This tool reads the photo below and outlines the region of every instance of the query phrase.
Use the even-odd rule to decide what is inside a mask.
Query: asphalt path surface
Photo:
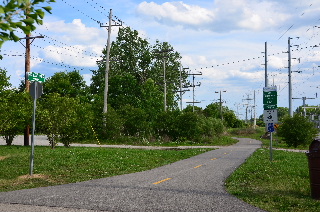
[[[40,211],[133,211],[235,211],[263,211],[246,203],[227,193],[224,186],[226,178],[250,156],[255,150],[261,146],[260,141],[244,138],[239,138],[239,142],[234,145],[217,149],[183,160],[164,166],[147,171],[82,182],[63,185],[30,189],[7,192],[0,192],[0,211],[31,211],[35,212]]]

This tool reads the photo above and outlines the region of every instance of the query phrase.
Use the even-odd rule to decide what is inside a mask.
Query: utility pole
[[[264,53],[265,55],[265,63],[261,65],[264,65],[265,67],[265,87],[268,87],[268,82],[267,67],[267,61],[268,63],[267,59],[267,55],[268,57],[267,52],[267,42],[265,42],[265,51],[261,53]]]
[[[254,100],[250,98],[249,99],[249,94],[247,94],[247,98],[242,100],[246,100],[247,102],[248,103],[244,105],[246,105],[246,124],[248,120],[248,107],[250,106],[249,101]]]
[[[306,117],[306,99],[314,99],[316,98],[311,98],[304,97],[300,98],[291,98],[294,99],[302,99],[303,100],[303,104],[302,107],[304,110],[304,117]]]
[[[222,106],[222,97],[221,93],[223,92],[227,92],[225,91],[221,91],[220,89],[220,92],[216,91],[214,92],[216,93],[220,93],[220,100],[219,98],[220,106],[220,110],[221,120],[223,120]]]
[[[180,66],[180,90],[176,91],[180,93],[180,111],[182,111],[182,96],[186,91],[190,91],[189,89],[185,90],[182,89],[182,71],[187,70],[185,69],[190,69],[188,68],[182,68],[182,66]]]
[[[165,65],[166,63],[164,55],[163,56],[163,72],[164,88],[164,110],[166,113],[167,109],[167,97],[166,99],[167,95],[167,88],[166,90],[167,86],[166,81],[166,76]]]
[[[253,128],[256,129],[256,92],[254,89],[254,106],[253,104],[254,112],[254,119]]]
[[[194,104],[197,103],[202,103],[198,101],[195,101],[195,97],[194,90],[195,92],[195,87],[198,86],[200,87],[201,83],[197,83],[199,84],[195,85],[195,75],[202,75],[201,71],[200,73],[196,74],[189,74],[187,75],[191,75],[193,79],[193,81],[192,85],[186,86],[187,87],[192,87],[193,89],[193,101],[191,102],[186,102],[188,103],[192,103],[193,105],[193,112],[195,111],[194,108]]]
[[[31,49],[31,45],[33,41],[37,38],[44,38],[44,36],[37,36],[33,37],[29,34],[25,37],[20,39],[19,42],[24,46],[26,51],[25,52],[25,88],[26,92],[29,92],[30,88],[30,84],[28,80],[28,74],[30,71],[30,67]],[[31,126],[27,125],[24,130],[24,146],[29,146],[30,136],[30,127]],[[25,45],[20,41],[21,40],[22,40],[24,39],[26,40]]]
[[[268,55],[267,54],[267,42],[265,42],[265,87],[269,86],[268,85],[268,81],[267,68],[267,61],[268,63],[267,59]]]
[[[164,110],[166,113],[167,109],[167,90],[166,73],[166,60],[164,60],[168,57],[163,54],[171,51],[173,51],[173,49],[166,49],[168,50],[155,51],[155,53],[162,53],[163,67],[163,72],[164,88]]]
[[[292,90],[291,73],[291,47],[290,40],[293,39],[289,37],[288,40],[288,90],[289,106],[289,113],[290,117],[293,117],[292,102]]]
[[[110,55],[110,49],[111,31],[111,27],[114,26],[122,26],[122,22],[118,23],[112,24],[112,9],[110,9],[109,16],[109,21],[108,26],[103,26],[100,22],[100,27],[106,27],[108,31],[107,45],[106,58],[105,77],[105,81],[104,98],[104,102],[103,113],[107,113],[108,108],[107,103],[108,105],[108,85],[109,73]]]
[[[240,119],[240,116],[242,115],[244,115],[239,112],[239,105],[242,105],[240,103],[236,104],[237,103],[233,104],[237,107],[237,118]]]

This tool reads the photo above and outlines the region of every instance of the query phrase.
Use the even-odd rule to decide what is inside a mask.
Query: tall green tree
[[[79,71],[73,70],[75,71],[65,72],[58,72],[54,74],[54,75],[50,77],[44,82],[43,89],[44,94],[43,97],[45,98],[48,94],[57,93],[65,97],[71,97],[73,98],[78,97],[83,101],[89,101],[90,99],[89,88],[86,84],[82,75],[80,75]]]
[[[131,104],[135,107],[143,107],[142,101],[143,93],[146,93],[144,85],[149,83],[148,80],[151,79],[158,90],[163,93],[164,91],[164,78],[163,61],[165,61],[167,88],[167,102],[168,108],[173,108],[176,106],[175,97],[176,91],[180,84],[179,62],[181,58],[180,54],[174,51],[171,45],[157,41],[155,45],[150,45],[146,39],[140,37],[138,31],[133,30],[129,27],[124,27],[119,30],[117,38],[111,45],[110,57],[109,88],[109,102],[112,107],[117,108],[124,105],[123,102],[123,96],[127,100],[126,104]],[[104,89],[105,61],[100,61],[98,64],[99,69],[93,71],[92,83],[90,87],[92,94],[99,95],[103,95]],[[182,77],[184,81],[187,76],[184,71]],[[106,51],[104,49],[103,54],[105,55]],[[162,98],[162,106],[164,100]],[[136,87],[133,90],[132,86]],[[160,52],[165,51],[164,54]],[[100,99],[96,96],[96,99]]]
[[[220,108],[220,104],[216,102],[217,103],[212,103],[206,106],[206,107],[203,111],[204,115],[207,117],[217,118],[221,118]]]
[[[207,117],[211,117],[217,119],[221,119],[222,116],[223,118],[224,126],[233,128],[242,126],[242,121],[239,120],[236,116],[234,112],[227,107],[226,106],[222,106],[222,108],[220,108],[220,104],[217,101],[216,103],[212,103],[206,106],[206,107],[203,111],[204,115]],[[221,113],[222,111],[222,115]]]
[[[54,0],[4,0],[2,5],[0,5],[0,49],[2,44],[6,41],[11,40],[17,41],[20,39],[14,34],[17,29],[23,30],[24,34],[29,34],[36,29],[36,25],[43,24],[43,19],[46,12],[51,13],[51,7],[43,5],[43,3],[48,4],[56,1]]]
[[[183,84],[185,83],[188,75],[186,71],[180,69],[180,64],[181,54],[174,50],[174,49],[169,43],[165,42],[160,42],[158,39],[155,44],[151,47],[152,51],[152,62],[151,69],[147,70],[146,74],[148,78],[152,78],[156,84],[160,85],[160,89],[164,92],[164,86],[166,86],[167,108],[172,110],[177,108],[177,101],[179,98],[176,91],[180,89],[180,73],[181,75],[181,79]],[[165,77],[166,85],[164,82],[164,75]]]
[[[288,116],[289,116],[289,109],[286,107],[279,107],[277,108],[278,114],[278,120],[281,121]]]
[[[202,114],[203,116],[204,112],[203,109],[200,107],[196,106],[192,107],[194,106],[190,104],[186,106],[187,107],[183,109],[183,112],[195,112],[199,114]]]
[[[3,90],[8,89],[11,85],[9,81],[10,77],[7,76],[7,71],[5,69],[1,69],[0,67],[0,92],[5,91]]]

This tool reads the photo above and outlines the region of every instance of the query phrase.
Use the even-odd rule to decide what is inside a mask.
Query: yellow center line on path
[[[203,165],[199,165],[193,168],[198,168],[202,166]]]
[[[166,178],[166,179],[153,183],[153,184],[157,185],[155,184],[160,184],[161,183],[169,180],[173,178]]]
[[[212,158],[214,159],[210,159],[212,160],[216,160],[218,158]]]

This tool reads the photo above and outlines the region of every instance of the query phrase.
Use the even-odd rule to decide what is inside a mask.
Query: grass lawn
[[[190,146],[194,145],[199,146],[226,146],[234,144],[238,142],[239,141],[230,137],[232,136],[220,136],[222,137],[206,138],[199,139],[200,141],[181,140],[175,141],[159,139],[160,140],[154,139],[150,139],[152,140],[133,137],[127,137],[119,138],[112,140],[104,140],[94,141],[90,140],[80,141],[80,143],[91,143],[111,145],[131,145],[152,146]]]
[[[270,163],[269,153],[269,149],[259,149],[237,170],[227,179],[227,188],[228,192],[245,201],[262,209],[269,211],[293,211],[297,212],[302,211],[313,212],[320,211],[320,201],[311,199],[310,190],[309,171],[307,157],[304,153],[298,153],[282,151],[274,151],[274,161]]]
[[[129,149],[101,148],[69,147],[71,148],[59,147],[52,149],[48,147],[35,146],[34,168],[33,177],[29,176],[29,162],[31,147],[17,146],[0,146],[0,191],[7,191],[46,186],[70,183],[89,180],[142,171],[165,165],[203,153],[213,149],[203,149],[173,150],[151,150]]]
[[[270,144],[270,139],[261,138],[261,136],[265,134],[265,128],[263,127],[257,127],[255,130],[251,128],[237,129],[230,129],[229,132],[230,135],[235,137],[250,138],[262,141],[262,147],[264,147],[269,148]],[[299,146],[296,148],[292,147],[288,147],[288,145],[278,136],[276,132],[274,133],[273,134],[273,148],[295,149],[309,150],[309,145],[305,146]]]

